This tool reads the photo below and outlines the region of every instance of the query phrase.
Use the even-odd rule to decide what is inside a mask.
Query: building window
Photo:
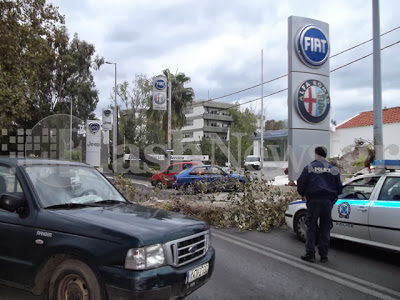
[[[193,114],[193,108],[187,108],[184,112],[185,116],[187,114]]]
[[[189,133],[185,133],[184,135],[184,138],[193,138],[193,132]]]
[[[193,126],[194,124],[193,120],[187,120],[186,122],[186,126]]]

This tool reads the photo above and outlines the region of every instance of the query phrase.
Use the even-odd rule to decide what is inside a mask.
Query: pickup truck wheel
[[[307,228],[306,223],[306,211],[302,210],[304,211],[300,211],[296,216],[294,220],[294,230],[298,237],[302,242],[305,242],[306,240],[306,232]]]
[[[92,269],[87,265],[81,261],[75,259],[71,259],[61,263],[56,269],[51,277],[49,289],[49,300],[92,300],[96,299],[102,300],[106,299],[105,294],[99,279]]]

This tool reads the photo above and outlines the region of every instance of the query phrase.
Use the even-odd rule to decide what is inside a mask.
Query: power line
[[[248,90],[261,86],[261,82],[260,84],[255,85],[235,92],[211,99],[206,100],[203,102],[208,102],[217,100],[241,93]],[[338,53],[331,56],[329,57],[331,58],[335,57],[358,47],[372,41],[374,39],[370,39],[368,40]],[[263,85],[280,79],[284,77],[288,76],[288,74],[285,74],[262,83]],[[383,36],[396,30],[400,29],[400,26],[398,26],[380,35]],[[371,54],[359,59],[355,61],[341,67],[335,69],[330,72],[332,72],[337,70],[346,66],[369,56],[373,54]],[[387,47],[380,49],[382,50],[386,48]],[[393,45],[388,45],[390,46],[394,45],[392,44]]]
[[[330,70],[330,73],[334,72],[338,70],[348,66],[354,63],[362,60],[374,54],[372,53],[369,54],[364,56],[350,62],[346,64],[332,70]],[[227,108],[227,109],[236,107],[250,103],[261,99],[261,97],[241,103],[239,103]],[[288,90],[288,88],[286,88],[278,91],[264,96],[264,98],[266,98],[282,92]],[[395,45],[400,43],[400,40],[398,41],[381,48],[381,51],[391,47]],[[286,75],[283,76],[287,76],[287,73]],[[280,78],[283,77],[282,75]]]
[[[335,57],[348,51],[352,50],[369,42],[373,41],[373,39],[370,39],[366,41],[352,47],[338,53],[331,56],[329,57],[331,58]],[[394,31],[398,29],[400,29],[400,26],[397,27],[392,29],[380,35],[383,36]]]

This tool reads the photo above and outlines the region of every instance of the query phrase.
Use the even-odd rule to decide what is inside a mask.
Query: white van
[[[256,155],[250,155],[246,157],[244,165],[245,171],[249,170],[253,171],[254,170],[260,170],[261,164],[260,160],[260,156]]]

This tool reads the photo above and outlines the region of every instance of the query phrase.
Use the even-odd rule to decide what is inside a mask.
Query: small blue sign
[[[300,30],[297,37],[296,48],[299,57],[306,66],[313,68],[319,68],[326,62],[329,57],[330,47],[328,39],[324,33],[320,29],[313,25],[307,25]]]
[[[106,117],[109,117],[111,114],[112,113],[110,109],[105,109],[103,112]]]
[[[89,130],[92,131],[90,132],[94,134],[99,131],[101,126],[100,125],[99,123],[89,123],[88,128],[89,126]]]
[[[158,78],[155,82],[155,85],[156,89],[160,90],[164,90],[164,89],[166,85],[166,81],[163,79]]]

